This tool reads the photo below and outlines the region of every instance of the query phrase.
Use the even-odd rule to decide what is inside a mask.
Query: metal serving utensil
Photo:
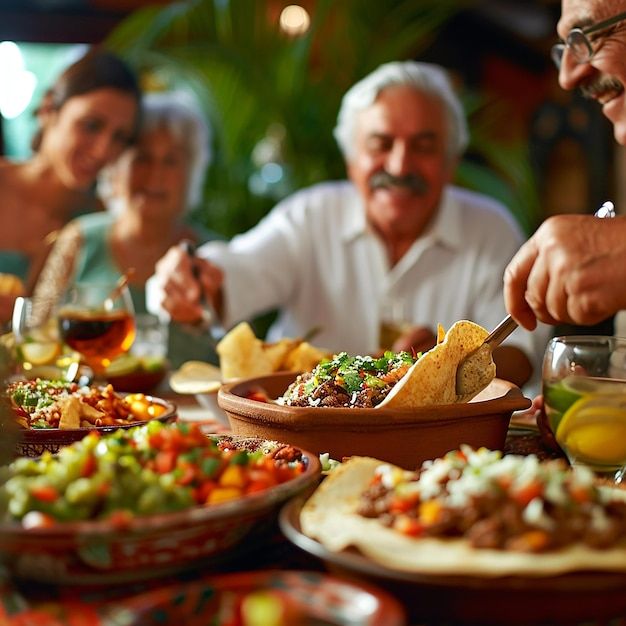
[[[483,369],[490,363],[493,350],[505,340],[518,326],[517,322],[508,314],[486,338],[484,342],[479,347],[464,358],[458,365],[456,375],[456,394],[462,396],[472,393],[475,389],[468,387],[475,378],[469,374]]]

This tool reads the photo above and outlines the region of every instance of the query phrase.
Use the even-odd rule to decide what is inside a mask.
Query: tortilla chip
[[[271,361],[263,349],[263,342],[257,339],[250,325],[246,322],[242,322],[225,335],[217,345],[216,350],[220,358],[220,366],[222,373],[223,381],[260,376],[273,372]]]
[[[412,366],[401,380],[395,385],[387,396],[376,408],[413,408],[421,406],[456,403],[468,401],[489,384],[495,376],[495,365],[489,356],[489,363],[485,363],[480,371],[475,371],[476,381],[471,387],[473,393],[460,396],[456,393],[456,373],[459,363],[468,355],[481,346],[489,333],[486,329],[470,321],[463,320],[455,323],[446,334],[443,341],[427,352]]]
[[[296,347],[287,354],[281,365],[281,369],[290,371],[301,372],[311,371],[321,360],[333,356],[329,352],[316,347],[304,341],[299,343]]]
[[[352,546],[373,561],[393,570],[436,575],[468,575],[489,578],[512,575],[546,577],[578,570],[626,571],[626,546],[621,544],[614,548],[596,550],[579,543],[554,552],[530,553],[474,548],[465,539],[413,538],[385,526],[376,519],[362,517],[356,512],[361,493],[365,490],[379,465],[391,465],[368,457],[353,457],[332,471],[305,504],[300,515],[300,522],[303,533],[323,544],[329,551],[338,552]],[[391,466],[395,471],[404,472],[401,468]]]
[[[284,369],[283,363],[290,353],[295,349],[296,349],[301,340],[295,339],[283,338],[276,342],[272,343],[263,343],[262,347],[266,357],[270,364],[272,372]]]

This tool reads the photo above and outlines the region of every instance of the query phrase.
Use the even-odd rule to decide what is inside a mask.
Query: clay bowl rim
[[[164,534],[168,531],[178,529],[189,530],[203,528],[208,532],[211,528],[207,524],[269,511],[278,504],[284,503],[292,497],[317,483],[321,477],[321,464],[318,456],[297,446],[292,446],[300,449],[306,465],[304,472],[286,482],[275,485],[265,490],[230,501],[206,506],[197,505],[180,511],[142,516],[133,516],[128,522],[119,524],[106,520],[81,520],[56,523],[48,527],[25,529],[16,521],[0,521],[0,532],[5,538],[17,537],[34,539],[68,537],[84,538],[96,536],[100,538],[120,539],[130,541],[143,535]],[[285,448],[285,444],[273,440],[254,437],[223,434],[212,434],[207,436],[231,441],[239,445],[249,445],[259,447],[270,444]]]
[[[144,394],[148,401],[166,407],[165,413],[147,420],[143,420],[124,424],[82,427],[72,429],[50,428],[43,428],[39,429],[19,427],[17,431],[19,439],[17,443],[45,443],[46,440],[77,440],[82,438],[91,432],[98,432],[102,434],[107,434],[116,430],[121,429],[125,430],[133,427],[145,425],[153,421],[158,421],[164,423],[168,423],[177,419],[178,415],[178,406],[173,402],[165,399],[150,395]],[[132,395],[131,393],[124,393],[123,396]]]
[[[528,409],[531,405],[531,400],[525,397],[520,389],[513,383],[497,378],[471,402],[419,407],[414,409],[367,409],[336,407],[296,407],[273,404],[245,398],[244,394],[252,390],[263,389],[268,383],[275,387],[280,387],[285,390],[298,374],[293,372],[279,372],[271,375],[229,382],[222,385],[218,393],[218,405],[229,414],[235,414],[251,422],[266,424],[270,422],[279,422],[284,427],[301,427],[304,417],[315,418],[306,422],[306,428],[312,430],[325,430],[330,426],[334,427],[367,426],[374,430],[385,430],[408,425],[448,424],[468,418],[511,413],[517,410]],[[480,400],[492,390],[500,395]],[[381,415],[385,416],[387,420],[380,420]],[[340,415],[341,421],[336,420]]]

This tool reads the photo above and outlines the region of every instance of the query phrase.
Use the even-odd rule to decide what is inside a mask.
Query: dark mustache
[[[383,170],[375,173],[369,179],[370,188],[375,189],[379,188],[400,187],[405,187],[419,194],[425,193],[428,188],[428,183],[423,177],[418,174],[412,173],[401,176],[395,176]]]
[[[583,85],[582,84],[580,90],[583,96],[590,99],[599,94],[612,91],[619,92],[623,91],[623,86],[621,82],[614,78],[609,76],[601,76]]]

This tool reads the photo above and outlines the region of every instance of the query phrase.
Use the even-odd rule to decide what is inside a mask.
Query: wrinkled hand
[[[530,330],[534,329],[538,320],[551,324],[566,323],[586,325],[600,322],[626,306],[626,218],[603,220],[591,216],[573,215],[550,217],[519,250],[507,267],[504,278],[505,307],[520,325]]]
[[[403,351],[411,352],[412,349],[416,352],[425,352],[435,346],[436,342],[436,336],[430,328],[419,326],[413,326],[396,340],[392,346],[392,351],[396,352]]]
[[[219,303],[221,295],[221,288],[223,281],[223,274],[220,269],[208,261],[198,257],[192,258],[179,246],[173,246],[156,264],[155,282],[159,289],[161,295],[160,304],[170,315],[172,319],[178,322],[189,323],[197,322],[202,316],[201,299],[203,295],[214,304],[215,309],[220,309]],[[194,266],[198,275],[194,277]]]

